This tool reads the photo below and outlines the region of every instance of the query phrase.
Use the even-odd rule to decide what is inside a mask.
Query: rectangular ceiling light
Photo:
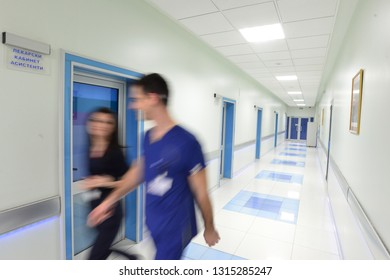
[[[306,106],[306,104],[297,104],[297,106]]]
[[[294,102],[304,102],[304,99],[294,99]]]
[[[303,93],[300,91],[289,91],[288,94],[291,95],[299,95]]]
[[[285,37],[281,24],[276,24],[268,25],[239,29],[240,32],[247,41],[252,43],[257,42],[262,42],[280,39],[284,39]]]
[[[298,79],[296,75],[291,75],[287,76],[276,76],[276,79],[280,81],[291,81],[296,80]]]

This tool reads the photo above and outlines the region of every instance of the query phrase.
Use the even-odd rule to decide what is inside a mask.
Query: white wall
[[[390,86],[390,37],[386,35],[390,24],[390,2],[386,0],[376,0],[364,1],[360,0],[357,6],[349,29],[331,76],[325,85],[326,92],[322,98],[317,111],[318,118],[324,108],[325,116],[324,126],[321,126],[320,139],[327,146],[329,131],[329,109],[332,99],[334,104],[331,139],[331,155],[344,176],[368,217],[387,247],[390,248],[390,226],[386,214],[390,212],[390,206],[388,202],[390,195],[389,183],[385,176],[388,172],[390,151],[388,141],[390,134],[385,115],[390,103],[390,96],[388,90]],[[364,78],[360,135],[355,135],[349,132],[350,106],[351,89],[352,79],[360,68],[364,69]]]
[[[315,117],[316,112],[316,108],[314,107],[310,108],[306,108],[300,109],[297,107],[288,107],[287,110],[287,116],[290,117],[306,117],[308,118]]]
[[[219,149],[221,107],[221,103],[214,101],[213,92],[237,100],[235,145],[255,140],[256,118],[253,105],[264,107],[263,120],[263,136],[274,133],[273,111],[278,110],[282,116],[287,108],[282,102],[228,61],[221,55],[151,7],[143,1],[114,0],[54,1],[49,0],[21,1],[1,0],[0,19],[0,30],[13,33],[50,44],[52,49],[50,57],[51,72],[48,76],[15,71],[6,69],[4,61],[0,61],[0,116],[3,121],[0,124],[1,138],[0,185],[5,187],[0,188],[0,211],[56,195],[62,195],[63,189],[61,173],[62,161],[62,113],[63,103],[61,49],[97,60],[142,72],[160,72],[168,78],[172,92],[170,107],[173,115],[178,121],[196,134],[202,144],[205,154]],[[55,243],[60,244],[58,224],[53,223],[51,228],[34,241],[37,246],[47,247],[47,240],[55,234]],[[217,175],[217,167],[213,166],[209,178],[209,184],[215,184]],[[38,255],[35,251],[27,251],[18,257],[29,259]],[[46,258],[58,258],[63,257],[55,247]],[[7,258],[9,251],[0,249],[0,258]],[[5,46],[1,43],[0,54],[4,54]]]

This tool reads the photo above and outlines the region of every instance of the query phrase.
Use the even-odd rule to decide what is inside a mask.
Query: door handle
[[[73,171],[78,171],[78,168],[73,168]]]

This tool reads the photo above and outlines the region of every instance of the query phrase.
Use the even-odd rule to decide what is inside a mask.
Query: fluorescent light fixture
[[[262,42],[280,39],[284,39],[285,37],[281,24],[276,24],[262,26],[258,26],[249,28],[244,28],[239,30],[240,32],[247,41],[252,43],[257,42]]]
[[[303,102],[305,100],[303,99],[294,99],[294,102]]]
[[[296,75],[291,75],[287,76],[276,76],[276,79],[280,81],[291,81],[296,80],[298,79]]]
[[[297,104],[297,106],[306,106],[306,104]]]
[[[290,95],[299,95],[303,93],[300,91],[288,91],[290,92],[286,92]]]

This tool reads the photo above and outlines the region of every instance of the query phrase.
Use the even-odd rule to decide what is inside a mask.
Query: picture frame
[[[325,111],[323,110],[325,110],[323,107],[322,112],[322,126],[324,126],[324,120],[325,116],[323,115],[325,115]]]
[[[360,69],[358,73],[353,77],[352,82],[351,100],[350,111],[350,120],[349,131],[354,134],[359,135],[360,131],[361,116],[363,85],[363,80],[364,70]]]

